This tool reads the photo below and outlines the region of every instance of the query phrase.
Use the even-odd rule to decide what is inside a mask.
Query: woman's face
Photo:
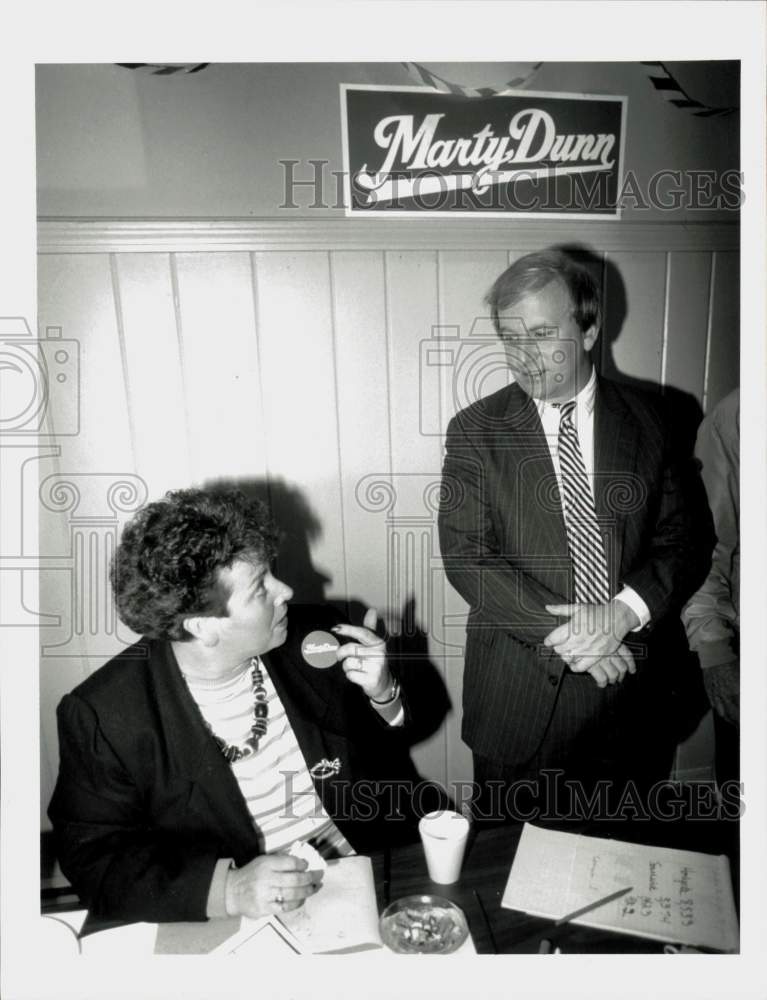
[[[219,581],[231,592],[227,603],[228,615],[218,619],[218,649],[229,658],[243,660],[269,651],[284,643],[287,635],[287,602],[294,596],[291,588],[273,576],[268,565],[239,559],[228,568],[219,571]]]

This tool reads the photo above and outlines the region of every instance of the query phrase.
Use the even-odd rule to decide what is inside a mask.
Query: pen
[[[555,922],[555,926],[568,922],[607,903],[617,899],[633,890],[633,886],[629,886],[614,892],[582,907],[581,907],[562,917]]]
[[[473,890],[473,891],[480,909],[494,954],[498,953],[497,945],[487,913],[477,890]]]

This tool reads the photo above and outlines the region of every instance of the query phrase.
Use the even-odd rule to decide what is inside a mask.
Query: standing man
[[[710,545],[696,536],[690,498],[671,441],[661,399],[597,377],[590,355],[601,328],[600,292],[588,272],[560,251],[542,251],[521,258],[498,277],[486,298],[515,383],[459,411],[448,426],[439,527],[444,566],[449,580],[470,605],[465,660],[462,737],[473,751],[478,815],[522,815],[544,772],[562,771],[568,787],[551,802],[551,784],[537,805],[560,819],[581,818],[594,783],[607,779],[613,805],[621,800],[630,778],[637,791],[668,777],[675,743],[671,692],[687,654],[679,612],[705,574]]]

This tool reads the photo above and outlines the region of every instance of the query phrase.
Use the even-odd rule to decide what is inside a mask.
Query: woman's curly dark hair
[[[229,593],[219,582],[218,571],[231,565],[238,558],[267,563],[275,557],[278,539],[277,530],[265,506],[259,500],[252,500],[236,489],[188,489],[168,492],[165,499],[148,504],[135,515],[125,528],[111,567],[111,580],[120,619],[132,630],[150,637],[183,641],[191,638],[182,621],[192,615],[226,616]]]

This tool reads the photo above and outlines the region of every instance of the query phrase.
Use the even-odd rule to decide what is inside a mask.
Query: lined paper
[[[555,920],[629,885],[632,891],[573,920],[576,924],[727,952],[738,951],[739,935],[728,860],[723,856],[635,844],[542,829],[526,823],[502,899],[502,906]]]

